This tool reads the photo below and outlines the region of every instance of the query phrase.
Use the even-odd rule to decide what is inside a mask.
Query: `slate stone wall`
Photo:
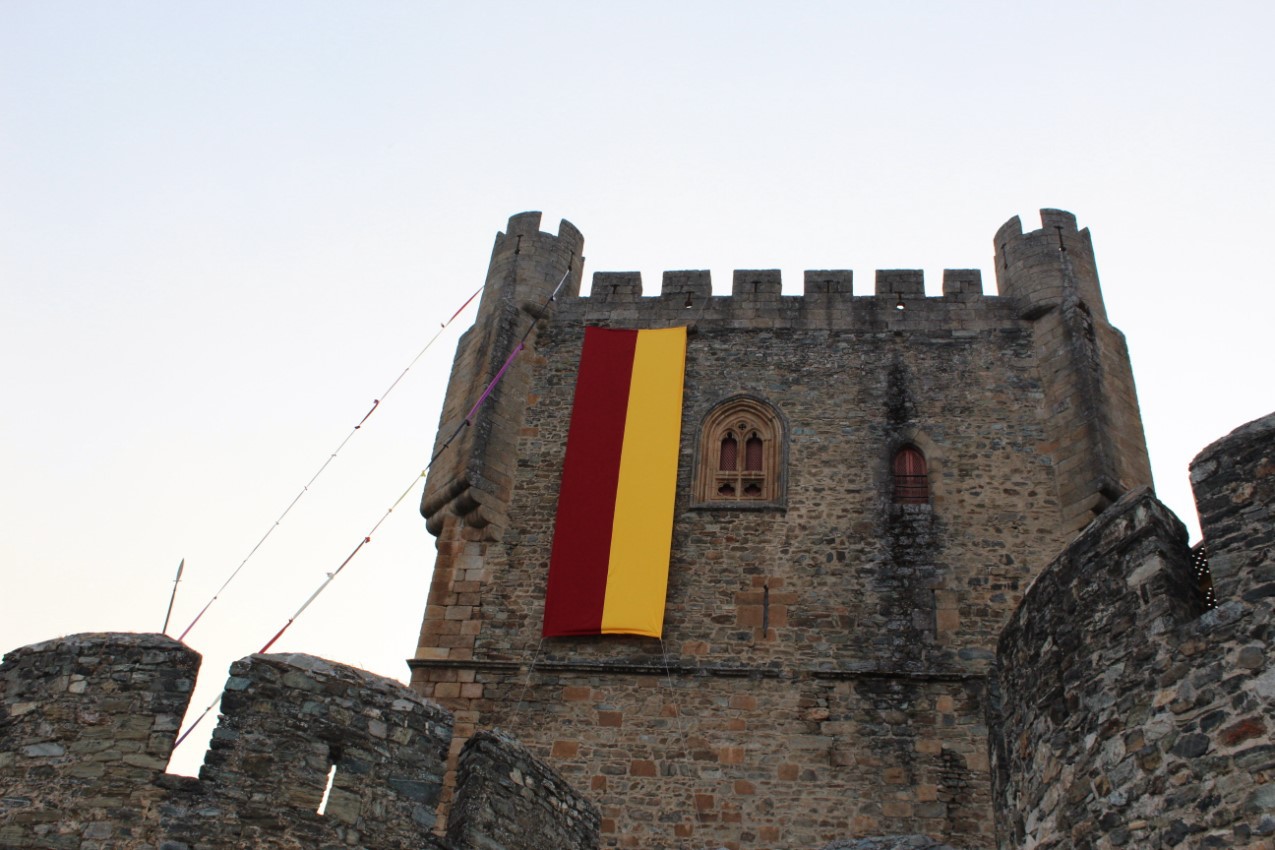
[[[1204,451],[1191,465],[1206,547],[1223,555],[1217,609],[1208,610],[1195,580],[1183,526],[1148,492],[1132,493],[1106,512],[1038,578],[1001,638],[998,654],[1000,699],[992,715],[995,794],[1001,848],[1226,847],[1270,848],[1275,836],[1275,749],[1270,740],[1275,724],[1275,666],[1272,662],[1272,544],[1275,532],[1275,415],[1244,426]]]
[[[199,664],[199,654],[163,636],[142,635],[116,640],[101,634],[83,634],[17,649],[5,657],[0,674],[0,847],[80,848],[82,842],[117,841],[127,835],[141,844],[159,845],[153,808],[165,795],[153,783],[163,773],[192,690]]]
[[[456,800],[449,815],[448,838],[456,848],[526,847],[529,840],[538,848],[582,848],[599,846],[599,815],[596,808],[574,792],[559,776],[521,747],[515,739],[496,731],[483,731],[470,738],[459,759],[459,777]]]
[[[304,655],[256,655],[233,664],[221,705],[222,715],[199,779],[164,773],[199,664],[198,655],[180,643],[159,635],[83,634],[14,650],[0,666],[0,847],[88,850],[184,850],[218,848],[489,848],[496,828],[505,848],[587,850],[597,846],[597,837],[575,824],[597,818],[596,809],[506,737],[483,739],[481,770],[473,771],[458,801],[469,810],[487,805],[511,771],[538,778],[528,792],[538,804],[543,833],[511,831],[496,815],[464,829],[451,844],[434,834],[445,763],[451,738],[451,716],[392,680]],[[321,815],[318,811],[333,767],[331,789]]]
[[[1275,580],[1275,413],[1244,425],[1206,448],[1191,463],[1191,477],[1215,590],[1219,600],[1236,599],[1253,602],[1272,593]]]

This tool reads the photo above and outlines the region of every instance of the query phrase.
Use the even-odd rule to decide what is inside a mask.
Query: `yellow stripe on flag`
[[[601,631],[657,637],[661,636],[670,557],[679,449],[686,348],[685,327],[642,331],[638,333],[626,416]]]

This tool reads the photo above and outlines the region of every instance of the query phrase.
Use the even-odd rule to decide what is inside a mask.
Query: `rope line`
[[[173,748],[174,752],[182,743],[194,730],[199,724],[212,710],[220,701],[224,695],[224,688],[217,696],[204,710],[199,716],[177,739],[174,744]]]
[[[525,349],[525,343],[536,323],[534,318],[525,331],[517,344],[500,369],[486,387],[477,401],[462,420],[429,460],[427,470],[443,454],[464,429],[472,425],[473,419],[479,408],[491,394],[497,384],[512,364],[517,355]],[[540,312],[545,313],[549,304],[556,301],[556,297],[572,271],[574,259],[574,253],[566,271],[542,306]]]
[[[497,384],[503,377],[519,353],[524,350],[524,344],[519,342],[492,380],[466,415],[466,420],[470,420],[492,392]]]
[[[422,470],[372,527],[358,544],[333,572],[327,574],[325,579],[276,633],[258,650],[257,654],[264,654],[271,648],[295,621],[299,618],[356,556],[363,547],[372,541],[372,536],[415,487],[416,481],[425,476],[426,471]],[[189,736],[194,729],[218,703],[224,694],[224,689],[174,743],[174,751]]]
[[[317,470],[253,547],[177,639],[182,642],[212,605],[235,579],[275,530],[349,442],[378,408],[380,404],[396,387],[455,319],[467,308],[482,291],[480,286],[447,321],[440,324],[440,328],[409,363],[372,404],[368,411],[324,461]]]
[[[358,544],[333,572],[327,574],[325,579],[278,631],[257,653],[265,654],[284,633],[327,588],[354,558],[364,546],[372,542],[372,537],[384,522],[411,492],[418,480],[425,477],[426,471],[422,470],[373,526]]]
[[[414,488],[418,479],[425,477],[433,464],[452,442],[462,429],[470,425],[472,418],[491,394],[496,386],[506,373],[519,353],[524,350],[526,341],[537,321],[533,320],[524,332],[522,337],[500,369],[489,383],[471,409],[464,420],[442,446],[430,459],[426,466],[413,480],[339,566],[336,570],[328,574],[323,582],[319,586],[301,606],[262,648],[258,654],[262,654],[272,647],[286,631],[332,582],[336,577],[353,559],[364,546],[372,541],[372,537],[393,511]],[[217,697],[177,740],[174,745],[174,750],[188,737],[195,728],[220,700],[224,694],[224,689]],[[542,315],[547,309],[549,304],[555,301],[559,292],[571,273],[574,261],[574,254],[567,268],[557,285],[541,307]],[[213,597],[182,635],[183,639],[190,630],[217,597]],[[477,291],[443,326],[444,330],[477,295]],[[419,359],[438,336],[437,334],[425,347],[409,365],[408,370]],[[218,596],[243,567],[242,563],[218,592]],[[377,407],[379,400],[373,402],[372,408],[360,423],[366,420]],[[286,510],[275,523],[271,532],[287,514]],[[534,669],[535,658],[531,667],[528,671],[527,684],[529,684],[532,669]],[[389,388],[391,390],[404,375],[400,375]],[[319,472],[337,455],[335,451]],[[253,552],[264,542],[264,538],[254,547]],[[300,494],[293,501],[293,505],[300,498]],[[388,389],[381,398],[388,394]],[[309,485],[301,491],[305,492]],[[538,658],[539,646],[536,653]],[[245,558],[244,564],[249,560]],[[354,430],[359,430],[357,425]],[[291,510],[292,504],[287,509]],[[526,689],[524,684],[524,695]],[[347,436],[346,441],[351,437]]]

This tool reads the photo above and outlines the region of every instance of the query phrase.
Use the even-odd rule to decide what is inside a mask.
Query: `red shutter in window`
[[[748,438],[745,444],[745,471],[763,471],[762,439],[755,433]]]
[[[905,504],[927,504],[929,500],[929,491],[926,464],[923,454],[915,447],[905,446],[898,451],[893,462],[894,502]]]
[[[738,444],[736,439],[732,434],[728,433],[722,440],[719,461],[719,471],[734,471],[737,469],[738,457]]]

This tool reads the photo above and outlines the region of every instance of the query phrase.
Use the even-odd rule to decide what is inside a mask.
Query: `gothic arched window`
[[[722,403],[705,418],[700,437],[694,499],[698,503],[776,503],[782,496],[783,432],[779,417],[769,405],[749,397],[738,397]]]
[[[898,450],[892,462],[893,482],[893,502],[900,504],[928,504],[930,495],[928,476],[925,458],[921,451],[913,445],[905,445]]]

